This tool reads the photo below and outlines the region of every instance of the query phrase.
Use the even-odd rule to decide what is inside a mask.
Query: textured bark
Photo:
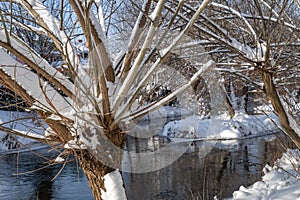
[[[105,160],[106,163],[109,163],[109,159],[111,161],[111,166],[121,166],[122,158],[118,156],[123,156],[123,154],[115,154],[108,149],[103,149],[99,148],[98,150],[102,152],[111,152],[111,158],[106,155],[108,154],[104,153],[101,155],[95,155],[89,151],[85,150],[78,152],[77,156],[80,161],[81,166],[87,178],[88,182],[93,194],[95,200],[101,200],[101,190],[106,191],[104,183],[104,176],[109,173],[116,170],[112,168],[101,163],[101,160]],[[112,131],[106,134],[110,141],[114,143],[118,147],[122,150],[124,146],[125,142],[125,133],[118,131],[119,129],[114,130],[116,131]]]
[[[95,200],[101,200],[101,189],[105,191],[106,191],[104,184],[104,175],[109,173],[113,171],[114,169],[104,165],[93,156],[90,152],[86,150],[79,152],[79,153],[78,157],[82,168],[87,178],[88,182],[89,185],[91,189]]]
[[[55,133],[57,133],[58,138],[64,143],[65,143],[73,139],[73,137],[68,129],[65,124],[58,122],[60,121],[50,119],[45,117],[44,121],[50,126]],[[41,114],[37,113],[41,116]],[[49,115],[50,117],[50,114]]]
[[[227,95],[225,93],[225,104],[228,110],[230,116],[232,119],[235,115],[235,111]]]
[[[281,126],[283,127],[286,133],[292,140],[297,146],[300,150],[300,138],[290,125],[286,111],[281,102],[272,78],[272,74],[268,71],[262,70],[261,74],[264,84],[265,88],[265,92],[268,98],[269,98],[276,113],[279,118]]]

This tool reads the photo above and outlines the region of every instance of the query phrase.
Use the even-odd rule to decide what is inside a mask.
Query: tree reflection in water
[[[269,141],[264,138],[259,138],[242,140],[232,145],[223,145],[219,143],[204,157],[205,145],[209,146],[209,142],[195,142],[190,150],[172,164],[160,170],[148,173],[132,174],[134,173],[123,173],[126,187],[128,192],[129,200],[148,200],[153,199],[158,200],[207,199],[211,199],[215,196],[222,198],[231,196],[232,192],[238,189],[241,185],[248,186],[261,178],[263,167],[267,164],[272,165],[275,160],[285,151],[286,147],[283,147],[282,136],[278,139]],[[93,199],[85,177],[81,170],[77,168],[76,162],[69,163],[57,179],[51,182],[51,180],[61,168],[61,164],[55,165],[27,174],[14,175],[13,174],[31,171],[46,166],[46,160],[34,154],[29,152],[25,153],[21,153],[17,161],[18,154],[0,155],[0,200],[13,199],[21,199],[64,200],[86,200]],[[138,139],[128,142],[129,148],[136,151],[153,150],[153,147],[149,147],[150,143],[145,140]],[[55,158],[55,153],[49,153],[46,149],[36,151],[49,158]],[[163,145],[164,141],[156,141],[154,145]],[[133,146],[138,144],[138,148]],[[289,140],[284,138],[285,142]]]
[[[233,191],[237,190],[241,185],[248,186],[261,179],[263,167],[267,164],[272,165],[275,160],[280,157],[286,148],[282,143],[282,135],[281,138],[269,141],[270,138],[258,138],[242,140],[235,144],[227,146],[218,143],[207,156],[203,157],[203,148],[204,142],[196,142],[192,149],[171,165],[158,171],[141,174],[136,174],[124,173],[125,181],[126,186],[129,192],[129,199],[134,200],[145,199],[143,200],[153,199],[157,200],[170,199],[176,200],[189,199],[213,199],[215,195],[221,198],[231,197]],[[290,144],[287,145],[293,146],[284,136],[284,140]]]

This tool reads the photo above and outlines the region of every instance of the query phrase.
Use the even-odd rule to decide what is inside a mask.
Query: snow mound
[[[241,138],[246,136],[264,134],[271,132],[277,131],[277,126],[273,123],[278,121],[276,115],[265,116],[267,115],[248,115],[244,113],[237,113],[234,118],[230,119],[230,117],[226,115],[222,115],[209,119],[203,119],[199,116],[195,115],[188,117],[184,119],[172,121],[165,125],[161,135],[173,138],[179,138],[194,139],[198,138],[221,139],[230,139]]]
[[[284,153],[282,157],[276,161],[273,167],[267,165],[263,170],[265,174],[262,178],[262,180],[255,183],[248,188],[241,186],[238,191],[234,191],[232,199],[238,200],[255,199],[259,200],[278,199],[278,200],[285,199],[300,199],[300,186],[299,177],[300,173],[299,169],[300,165],[300,151],[288,149],[286,153]]]

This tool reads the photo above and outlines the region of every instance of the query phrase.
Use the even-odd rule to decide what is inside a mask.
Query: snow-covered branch
[[[139,71],[140,66],[151,43],[155,35],[156,30],[158,26],[159,21],[165,0],[160,0],[156,6],[154,11],[153,12],[150,16],[152,20],[152,23],[149,29],[146,37],[140,51],[139,52],[134,62],[119,91],[114,102],[112,110],[115,112],[117,111],[120,105],[124,99],[128,92]]]
[[[169,102],[173,100],[178,96],[183,93],[197,81],[198,81],[205,72],[214,67],[215,63],[213,60],[209,60],[208,62],[203,65],[197,73],[195,73],[187,83],[181,86],[177,89],[165,97],[160,100],[153,103],[133,113],[128,116],[122,117],[122,119],[131,120],[139,119],[144,116],[153,111],[156,110],[165,105]]]
[[[74,49],[72,46],[68,37],[64,31],[60,29],[60,21],[55,18],[48,10],[46,6],[42,5],[44,4],[38,0],[14,0],[19,3],[35,18],[42,29],[48,33],[48,35],[53,41],[56,47],[62,54],[65,58],[66,62],[71,66],[75,66],[77,64],[76,62]]]
[[[139,83],[137,88],[133,93],[129,99],[125,104],[125,105],[121,110],[120,108],[116,115],[119,117],[123,115],[126,110],[133,104],[139,92],[141,91],[145,84],[149,79],[157,68],[161,65],[164,60],[171,52],[180,42],[183,38],[183,37],[187,35],[190,30],[201,13],[210,1],[209,0],[202,2],[202,3],[192,17],[185,27],[169,46],[164,49],[163,49],[159,52],[160,56],[150,68]],[[126,95],[123,92],[122,96]],[[137,74],[138,71],[134,72]]]
[[[124,48],[123,48],[121,53],[117,59],[119,61],[115,64],[119,64],[120,60],[123,59],[122,65],[120,70],[122,74],[121,75],[122,77],[126,77],[128,71],[129,71],[131,65],[132,59],[131,61],[135,48],[137,48],[137,45],[141,38],[142,33],[147,29],[145,29],[146,21],[146,16],[148,16],[148,14],[152,1],[153,0],[148,0],[144,2],[142,10],[139,14],[132,31],[127,45],[124,45]],[[115,70],[117,66],[114,66]]]
[[[58,110],[62,112],[66,112],[70,111],[71,100],[63,97],[59,93],[59,92],[49,85],[48,86],[48,82],[43,81],[39,76],[28,68],[16,63],[16,65],[1,65],[0,68],[3,71],[16,82],[17,82],[19,86],[23,88],[27,93],[29,95],[33,97],[38,104],[35,105],[46,110],[51,110],[53,111]],[[4,56],[8,59],[11,57],[1,49],[0,51],[0,56]],[[50,105],[49,99],[51,99],[51,103]],[[38,86],[42,84],[44,86]]]
[[[44,59],[24,42],[20,40],[15,36],[11,34],[10,36],[11,44],[11,45],[7,44],[7,42],[4,30],[0,30],[0,46],[1,46],[7,49],[15,55],[21,60],[25,62],[25,63],[50,82],[51,82],[58,88],[71,98],[75,96],[72,93],[73,88],[73,84],[69,81],[67,77],[60,73],[55,69]]]
[[[247,20],[248,19],[244,18],[242,14],[236,10],[230,7],[220,4],[212,2],[210,5],[216,7],[221,8],[221,9],[230,11],[232,13],[242,19],[242,20],[248,28],[253,37],[254,41],[257,41],[258,43],[258,38],[255,31],[252,26]]]

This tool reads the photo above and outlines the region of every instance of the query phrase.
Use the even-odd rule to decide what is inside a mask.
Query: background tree
[[[204,45],[216,63],[218,71],[222,73],[226,92],[233,115],[235,111],[248,111],[252,100],[252,105],[259,101],[264,105],[271,104],[279,118],[283,131],[287,133],[297,145],[299,148],[299,117],[296,113],[295,106],[299,100],[297,96],[299,89],[297,77],[299,76],[299,9],[297,1],[275,1],[256,0],[247,2],[235,1],[215,1],[209,4],[209,9],[202,13],[195,23],[193,33],[195,38],[200,38],[207,41]],[[185,4],[186,13],[179,16],[183,22],[188,20],[188,16],[195,12],[193,7]],[[173,8],[167,6],[168,11],[175,12]],[[290,96],[286,93],[290,90]]]

